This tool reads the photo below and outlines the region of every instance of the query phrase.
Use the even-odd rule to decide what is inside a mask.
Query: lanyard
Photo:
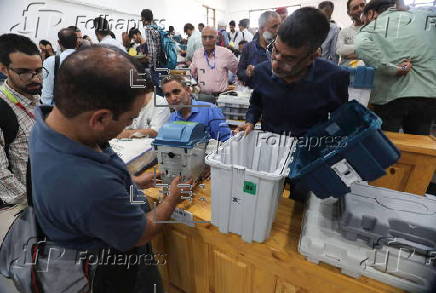
[[[206,51],[204,51],[204,55],[208,65],[210,69],[213,69],[211,70],[215,69],[216,64],[215,55],[215,49],[213,52],[214,62],[214,64],[212,65],[210,65],[209,59],[208,55]]]
[[[33,113],[27,110],[25,106],[20,102],[16,99],[16,98],[8,89],[3,86],[1,88],[0,86],[0,91],[5,95],[8,100],[26,113],[29,117],[33,119],[35,118]]]

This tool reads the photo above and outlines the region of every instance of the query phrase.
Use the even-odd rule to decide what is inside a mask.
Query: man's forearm
[[[140,246],[144,245],[151,240],[154,236],[158,234],[162,228],[163,224],[158,222],[163,221],[167,221],[170,217],[174,210],[178,202],[178,196],[174,195],[169,195],[155,208],[146,214],[147,222],[146,226],[146,230],[139,241],[135,246]]]

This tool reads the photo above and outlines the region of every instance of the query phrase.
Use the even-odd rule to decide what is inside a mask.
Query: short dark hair
[[[73,118],[84,112],[95,111],[101,109],[107,109],[113,112],[114,119],[118,119],[119,115],[130,110],[137,96],[154,91],[150,76],[146,74],[145,82],[143,76],[139,77],[142,66],[137,60],[118,49],[110,46],[94,44],[77,50],[63,61],[58,72],[58,78],[54,92],[56,107],[68,118]],[[141,88],[131,86],[130,71],[133,71],[133,76],[135,85],[140,85]],[[108,56],[112,56],[113,60],[108,61]]]
[[[347,0],[347,11],[351,10],[350,9],[350,5],[353,0]]]
[[[200,26],[204,27],[205,26],[204,23],[199,23],[198,26]]]
[[[9,34],[4,34],[0,35],[0,62],[5,66],[9,66],[11,62],[10,57],[11,53],[19,52],[23,53],[27,55],[40,55],[37,45],[33,42],[27,37],[11,33],[7,33]]]
[[[232,20],[229,22],[229,26],[236,26],[236,24],[234,20]]]
[[[66,28],[71,29],[75,32],[81,32],[81,30],[76,26],[69,26]]]
[[[47,40],[43,39],[44,40],[40,40],[39,43],[40,44],[45,45],[43,46],[51,45],[49,46],[53,47],[51,43]]]
[[[243,45],[249,42],[245,40],[241,40],[238,44],[238,46],[242,44]]]
[[[248,19],[244,19],[240,20],[238,25],[241,26],[246,27],[244,28],[248,28],[250,24],[250,20]]]
[[[153,22],[153,14],[152,10],[148,9],[143,9],[141,12],[141,18],[146,21],[151,22]]]
[[[175,31],[175,30],[174,26],[169,26],[168,29],[169,32]]]
[[[193,25],[190,23],[186,23],[184,26],[184,31],[186,34],[187,30],[193,30],[195,29]]]
[[[189,87],[189,81],[184,77],[180,75],[171,75],[164,77],[161,81],[161,85],[163,88],[163,85],[171,82],[174,81],[178,83],[184,87]]]
[[[59,31],[58,34],[59,43],[66,49],[75,49],[77,46],[77,37],[76,32],[72,29],[68,28],[64,28]]]
[[[319,2],[318,9],[322,9],[326,8],[330,6],[331,9],[334,10],[334,3],[330,1],[324,1],[320,3]]]
[[[139,31],[140,30],[134,27],[132,27],[129,31],[129,33],[128,34],[130,39],[134,37],[133,36],[139,33],[140,34],[142,33]]]
[[[367,15],[370,10],[374,10],[378,14],[384,13],[383,12],[392,7],[395,5],[395,0],[371,0],[365,7],[363,13],[365,15]]]
[[[105,36],[110,35],[110,30],[109,23],[106,18],[100,17],[96,17],[93,21],[95,32]]]
[[[292,48],[300,48],[304,46],[308,46],[310,50],[315,51],[321,46],[327,36],[330,29],[330,26],[328,21],[324,14],[318,9],[311,7],[305,7],[297,10],[285,19],[279,28],[278,35],[282,41],[288,46]]]

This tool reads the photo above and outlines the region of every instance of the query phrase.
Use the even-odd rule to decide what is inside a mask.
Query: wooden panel
[[[201,238],[194,234],[192,240],[192,256],[194,269],[193,274],[195,289],[195,293],[209,292],[209,282],[208,278],[210,265],[209,264],[208,249],[209,245],[206,244]],[[195,234],[195,229],[192,229]]]
[[[293,285],[287,282],[283,281],[279,279],[277,282],[277,284],[276,288],[275,293],[295,293],[297,292],[297,288]]]
[[[253,285],[254,293],[275,293],[276,281],[277,278],[274,275],[267,271],[263,270],[263,268],[257,267],[256,266],[254,273]]]
[[[161,233],[155,236],[151,242],[152,242],[153,252],[154,254],[159,256],[159,263],[158,268],[160,272],[164,286],[165,290],[168,291],[169,284],[168,267],[168,257],[164,243],[164,241],[165,229],[163,229]]]
[[[398,163],[385,170],[387,174],[377,180],[370,182],[371,185],[388,188],[400,191],[404,191],[406,187],[407,182],[413,167],[412,165]]]
[[[214,251],[215,287],[215,293],[251,293],[251,281],[249,267],[247,264],[240,261],[217,250]]]
[[[192,274],[192,258],[190,257],[192,254],[190,247],[190,240],[188,236],[175,230],[169,229],[165,236],[166,241],[165,245],[167,249],[168,257],[168,270],[170,281],[170,283],[187,292],[193,292],[193,283],[194,277]]]

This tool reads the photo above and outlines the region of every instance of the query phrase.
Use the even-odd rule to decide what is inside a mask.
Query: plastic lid
[[[195,122],[179,121],[175,121],[164,124],[159,131],[159,132],[152,144],[154,146],[165,146],[176,147],[191,148],[198,143],[207,142],[210,138],[210,137],[206,129],[205,125]]]

